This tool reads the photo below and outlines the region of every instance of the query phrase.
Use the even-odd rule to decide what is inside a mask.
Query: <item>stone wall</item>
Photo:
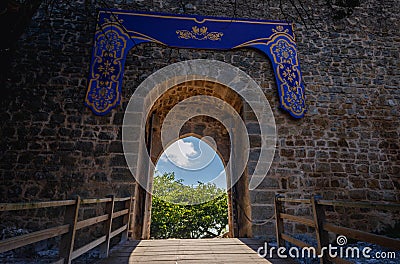
[[[295,120],[278,108],[278,96],[272,68],[267,58],[257,51],[246,49],[231,51],[214,51],[167,48],[154,44],[142,44],[131,51],[126,61],[122,104],[109,115],[101,117],[93,115],[83,104],[86,91],[95,24],[95,8],[104,6],[74,2],[69,4],[61,3],[48,15],[43,5],[35,16],[28,30],[21,38],[15,50],[9,76],[3,87],[4,92],[1,100],[0,185],[0,197],[9,202],[69,198],[73,193],[87,197],[97,197],[112,193],[125,195],[133,192],[133,182],[122,152],[121,127],[125,107],[136,87],[152,73],[163,67],[175,62],[199,58],[220,60],[233,65],[247,73],[261,86],[273,109],[277,126],[277,149],[273,164],[265,181],[251,196],[254,220],[269,218],[272,213],[272,198],[277,191],[292,197],[308,197],[317,192],[327,199],[383,201],[400,202],[400,121],[399,56],[400,34],[400,11],[396,1],[364,1],[356,8],[332,6],[305,0],[304,9],[300,9],[304,22],[289,1],[283,1],[282,10],[278,1],[234,1],[216,1],[193,1],[189,4],[183,4],[179,1],[158,1],[117,1],[112,7],[136,10],[266,19],[293,19],[297,22],[295,32],[307,98],[308,112],[303,120]],[[395,223],[395,215],[354,210],[346,213],[346,219],[333,212],[331,216],[334,220],[348,226],[371,231],[380,230]],[[272,224],[254,227],[254,235],[273,234]],[[307,208],[292,208],[298,214],[308,214]],[[304,10],[310,10],[308,17]],[[253,169],[249,163],[249,172]]]

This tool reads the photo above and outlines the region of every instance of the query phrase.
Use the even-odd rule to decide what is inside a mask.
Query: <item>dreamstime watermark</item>
[[[264,247],[258,247],[257,253],[260,257],[264,258],[266,257],[271,258],[278,255],[278,258],[291,258],[295,259],[304,258],[320,258],[325,257],[334,258],[357,259],[361,258],[370,259],[396,259],[396,252],[391,251],[389,252],[372,252],[372,248],[368,247],[364,247],[362,248],[354,246],[345,246],[347,243],[347,238],[344,236],[337,236],[336,242],[338,246],[334,246],[330,243],[327,247],[323,247],[319,253],[315,247],[302,247],[304,248],[292,247],[287,248],[285,247],[269,247],[267,242],[265,242]]]
[[[336,242],[338,246],[334,246],[330,243],[327,247],[323,247],[320,252],[314,247],[305,247],[301,248],[293,246],[288,248],[284,247],[275,247],[273,246],[269,247],[267,242],[265,242],[264,246],[258,248],[257,252],[260,257],[265,258],[265,257],[270,258],[277,256],[284,259],[287,258],[323,258],[321,257],[352,259],[358,259],[362,258],[369,259],[396,259],[396,252],[386,252],[382,251],[378,252],[373,252],[372,248],[368,247],[346,246],[347,242],[347,238],[341,235],[337,237]]]

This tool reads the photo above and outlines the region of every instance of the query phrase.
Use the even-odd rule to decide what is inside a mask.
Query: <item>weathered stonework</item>
[[[364,2],[345,19],[333,20],[329,7],[313,1],[305,1],[305,8],[315,13],[315,19],[305,27],[303,23],[297,23],[295,33],[306,92],[308,111],[304,119],[295,120],[279,109],[277,91],[271,66],[266,57],[254,50],[242,49],[231,51],[189,50],[167,48],[154,44],[145,44],[135,47],[128,56],[125,68],[122,104],[109,115],[101,117],[95,116],[83,104],[87,86],[87,78],[96,18],[84,15],[84,4],[77,2],[71,7],[61,4],[47,21],[44,6],[35,16],[29,28],[16,47],[9,78],[3,86],[5,92],[1,99],[0,186],[0,197],[9,202],[55,199],[65,199],[76,193],[86,197],[97,197],[112,193],[122,196],[134,192],[133,178],[127,166],[122,149],[122,122],[127,103],[137,87],[154,72],[172,63],[195,59],[219,60],[237,67],[248,74],[259,84],[272,107],[277,128],[277,148],[272,166],[264,182],[250,194],[253,220],[261,220],[272,216],[271,204],[276,191],[291,197],[309,197],[316,192],[328,199],[400,202],[400,75],[399,71],[400,11],[396,1],[370,1]],[[138,1],[116,2],[113,7],[126,9],[221,16],[231,16],[267,19],[285,19],[285,13],[301,21],[295,9],[287,2],[282,13],[278,3],[254,1],[238,1],[236,10],[230,1],[197,1],[183,7],[175,1]],[[399,220],[398,215],[373,211],[354,210],[345,212],[330,212],[329,216],[335,222],[362,230],[379,231]],[[259,129],[252,121],[255,115],[244,106],[243,116],[249,120],[248,129],[253,148],[251,154],[257,157],[259,145]],[[273,234],[273,224],[253,227],[253,234],[258,237]],[[304,207],[288,208],[299,215],[309,215],[309,210]],[[27,228],[35,221],[22,217],[21,226]],[[300,226],[287,226],[288,230],[308,231]],[[251,161],[248,165],[249,173],[255,168]]]
[[[240,96],[221,84],[198,80],[196,81],[186,82],[178,85],[164,93],[161,98],[157,99],[150,112],[157,115],[159,126],[155,127],[153,125],[153,136],[157,137],[160,142],[161,137],[161,126],[168,112],[179,102],[192,96],[201,95],[213,96],[221,99],[233,106],[236,111],[240,113],[242,106],[242,100]],[[229,161],[230,147],[229,131],[217,120],[206,116],[198,116],[189,120],[182,128],[180,135],[184,137],[190,134],[194,134],[202,137],[211,135],[217,143],[217,150],[225,164]],[[152,149],[152,160],[155,165],[162,153],[163,149]]]
[[[140,185],[138,192],[142,193],[143,188],[149,192],[151,183],[150,176],[155,168],[150,163],[149,152],[154,165],[162,149],[159,129],[173,121],[173,128],[182,123],[184,130],[186,123],[190,126],[190,119],[200,114],[217,119],[227,130],[235,129],[236,133],[229,132],[234,160],[221,157],[225,160],[227,174],[233,183],[227,185],[231,186],[237,182],[232,190],[233,195],[227,195],[238,205],[237,216],[238,228],[233,235],[245,237],[252,235],[251,222],[246,219],[251,219],[251,206],[248,193],[253,181],[258,182],[262,180],[273,158],[273,151],[268,154],[260,152],[260,157],[251,155],[248,162],[253,163],[260,159],[259,166],[264,167],[264,170],[259,170],[247,176],[245,160],[250,150],[245,147],[248,141],[247,134],[254,134],[251,127],[259,127],[259,134],[264,149],[269,147],[274,149],[276,140],[274,118],[269,102],[266,100],[262,90],[252,78],[240,69],[229,64],[214,60],[190,60],[172,64],[157,71],[150,76],[137,87],[126,108],[122,130],[122,141],[128,166]],[[151,207],[151,197],[145,193],[146,199],[136,199],[136,208],[140,208],[135,214],[135,238],[148,238],[150,226],[145,224],[149,222],[149,214]],[[210,105],[194,103],[187,106],[194,112],[186,117],[182,117],[191,111],[188,109],[180,113],[174,110],[175,104],[194,98],[199,95],[204,96],[213,95],[214,102],[208,101]],[[243,110],[239,108],[246,102],[252,110],[245,110],[249,113],[255,111],[251,117],[255,116],[261,122],[255,123],[249,118],[241,118],[239,114]],[[218,138],[219,133],[223,133],[224,129],[217,131],[212,131],[212,135],[217,143],[217,149],[227,149],[222,145],[227,137]],[[163,116],[167,111],[178,115],[167,121]],[[225,112],[215,107],[211,112],[212,106],[225,107],[233,110]],[[194,129],[187,132],[202,137],[208,135],[196,133]],[[180,138],[180,131],[170,140],[174,141]],[[169,97],[179,91],[180,96]],[[248,133],[245,125],[249,125]],[[187,92],[182,92],[187,86]],[[233,117],[226,119],[226,115]],[[139,147],[134,148],[132,143]],[[205,98],[196,100],[204,101]],[[146,127],[146,131],[142,128]]]

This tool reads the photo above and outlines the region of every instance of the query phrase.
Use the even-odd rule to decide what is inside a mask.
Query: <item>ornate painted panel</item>
[[[259,50],[269,57],[273,67],[279,94],[280,106],[294,117],[299,118],[303,117],[306,110],[304,90],[292,24],[285,22],[277,21],[238,19],[200,16],[176,15],[117,10],[100,10],[98,18],[97,30],[95,34],[87,93],[85,103],[96,115],[104,115],[108,113],[120,103],[125,60],[129,50],[135,46],[145,42],[152,42],[171,47],[203,49],[228,50],[243,48],[254,48]]]

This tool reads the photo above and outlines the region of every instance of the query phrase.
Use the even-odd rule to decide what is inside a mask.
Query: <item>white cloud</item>
[[[203,141],[193,137],[189,137],[184,139],[179,140],[169,146],[159,159],[164,163],[169,163],[173,165],[182,169],[188,170],[197,171],[201,170],[205,168],[215,159],[216,153],[207,143]]]
[[[165,162],[169,161],[173,162],[176,166],[181,166],[185,167],[190,165],[191,157],[195,157],[198,153],[195,149],[192,142],[184,142],[182,139],[177,141],[170,145],[167,149],[162,155],[160,159]]]

